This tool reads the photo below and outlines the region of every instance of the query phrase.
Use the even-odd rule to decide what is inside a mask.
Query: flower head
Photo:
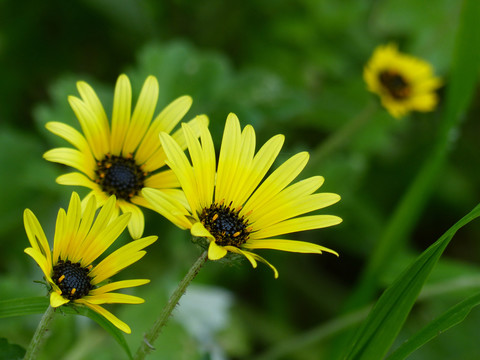
[[[188,202],[183,202],[157,190],[147,188],[143,190],[144,197],[151,203],[152,208],[181,228],[190,229],[192,236],[207,238],[209,242],[208,256],[211,261],[223,258],[229,252],[245,256],[255,268],[259,260],[271,266],[277,278],[279,272],[264,259],[250,250],[261,249],[272,249],[302,253],[336,252],[316,244],[274,237],[295,232],[326,227],[338,224],[342,221],[339,217],[328,215],[300,216],[306,213],[326,207],[340,200],[340,196],[332,193],[314,193],[322,184],[324,180],[320,175],[288,185],[298,176],[305,166],[309,157],[307,152],[298,153],[286,161],[262,182],[277,156],[284,142],[283,135],[273,136],[255,155],[255,131],[249,124],[242,131],[238,119],[234,114],[230,114],[226,122],[217,169],[215,152],[210,132],[206,126],[200,126],[200,134],[201,144],[196,138],[193,130],[189,124],[182,124],[189,151],[191,163],[171,136],[165,133],[159,134],[167,156],[167,164],[176,173]]]
[[[190,108],[192,100],[189,96],[179,97],[162,110],[152,121],[156,106],[159,90],[157,79],[151,75],[146,79],[132,115],[132,89],[127,75],[120,75],[116,84],[113,105],[112,121],[110,125],[104,109],[94,90],[84,82],[76,83],[81,98],[70,96],[68,100],[79,121],[83,134],[70,126],[59,122],[49,122],[46,126],[49,131],[65,139],[76,148],[58,148],[47,151],[44,155],[45,159],[70,166],[80,171],[59,176],[56,181],[61,184],[87,187],[92,190],[85,198],[85,203],[91,195],[96,197],[98,206],[102,205],[111,194],[117,197],[116,206],[124,213],[128,212],[132,213],[128,228],[132,238],[141,238],[144,228],[144,215],[138,206],[149,206],[140,193],[143,187],[151,187],[167,192],[180,192],[174,188],[180,185],[172,171],[164,168],[165,162],[165,154],[158,139],[158,133],[163,132],[170,133]],[[190,123],[195,130],[200,122],[209,122],[205,116],[199,116]],[[172,135],[185,148],[182,131],[177,131]]]
[[[377,47],[364,69],[363,75],[368,87],[368,90],[379,95],[383,106],[387,109],[392,116],[399,118],[412,111],[428,112],[434,110],[438,102],[438,100],[435,90],[442,85],[441,79],[434,77],[432,66],[426,61],[398,52],[396,44],[389,44]]]
[[[70,303],[86,306],[103,316],[121,330],[127,333],[131,332],[130,327],[100,305],[107,303],[126,303],[135,304],[144,303],[143,299],[135,296],[112,292],[115,290],[143,285],[150,281],[145,279],[126,280],[106,283],[109,278],[143,257],[146,252],[142,250],[157,240],[157,236],[151,236],[133,241],[110,254],[94,266],[93,264],[117,238],[125,229],[130,218],[130,213],[119,216],[115,210],[115,196],[111,196],[100,211],[95,220],[96,206],[95,197],[90,197],[83,212],[79,196],[73,192],[67,212],[60,208],[57,218],[53,248],[52,252],[42,227],[33,213],[27,208],[24,213],[24,225],[31,246],[24,251],[35,260],[42,270],[46,280],[51,287],[50,294],[50,305],[54,308]]]

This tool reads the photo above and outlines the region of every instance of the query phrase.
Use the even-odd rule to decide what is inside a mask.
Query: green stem
[[[371,100],[360,113],[335,132],[323,142],[318,147],[312,151],[309,163],[309,167],[313,168],[317,168],[320,163],[333,152],[341,148],[347,143],[348,143],[352,136],[368,122],[377,109],[377,103]]]
[[[172,312],[185,292],[187,287],[196,276],[201,268],[207,260],[208,251],[204,251],[192,266],[169,299],[167,304],[162,310],[159,317],[153,325],[151,329],[146,333],[142,342],[138,349],[134,359],[139,360],[143,359],[154,349],[153,344],[159,335],[162,329],[166,324]]]
[[[42,317],[38,326],[26,351],[25,355],[24,360],[31,360],[36,358],[38,352],[43,344],[45,340],[48,329],[50,323],[53,318],[55,309],[49,305],[47,309]]]

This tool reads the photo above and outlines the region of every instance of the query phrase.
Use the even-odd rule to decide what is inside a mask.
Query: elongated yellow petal
[[[330,249],[313,243],[291,240],[278,239],[258,240],[253,240],[249,239],[246,243],[242,245],[244,248],[251,249],[271,249],[290,252],[303,253],[311,253],[322,254],[322,252],[328,252],[338,256],[338,253]]]
[[[235,114],[230,113],[227,118],[223,135],[218,164],[217,176],[215,194],[215,201],[219,202],[223,200],[229,200],[229,192],[231,187],[234,183],[234,172],[238,162],[239,154],[238,149],[241,144],[241,130],[239,121]]]
[[[342,222],[342,219],[336,216],[328,215],[313,215],[311,216],[305,216],[287,220],[266,228],[264,228],[252,233],[250,237],[252,239],[263,239],[285,234],[302,231],[323,228],[336,225]]]
[[[293,156],[286,161],[271,174],[257,189],[244,206],[243,213],[254,212],[254,211],[270,201],[293,180],[294,180],[307,164],[309,156],[307,152],[302,152]]]
[[[223,247],[216,244],[215,241],[211,241],[209,246],[208,253],[208,259],[211,260],[218,260],[222,258],[227,254],[227,250]]]
[[[162,191],[155,189],[147,188],[142,189],[142,194],[149,203],[151,208],[169,220],[174,224],[182,229],[187,229],[191,228],[191,222],[185,217],[190,215],[190,213],[181,202]]]
[[[183,96],[178,98],[165,107],[162,111],[151,124],[143,140],[138,147],[136,154],[136,158],[139,164],[145,163],[160,146],[158,139],[159,133],[162,132],[170,133],[187,112],[192,104],[192,98],[189,96]]]
[[[122,151],[123,156],[127,156],[134,153],[140,142],[146,133],[153,116],[158,98],[159,88],[157,79],[153,76],[149,76],[145,81],[140,94],[134,111],[131,120],[130,125],[125,138]]]
[[[248,252],[255,260],[262,262],[269,266],[274,272],[274,276],[276,280],[277,279],[279,275],[277,269],[269,262],[262,257],[254,253]]]
[[[74,301],[77,303],[83,304],[85,305],[94,311],[103,316],[115,326],[119,329],[128,334],[130,334],[131,330],[129,326],[125,323],[119,319],[110,312],[98,305],[94,304],[84,301],[81,300],[83,299],[79,299]]]
[[[53,254],[53,262],[56,263],[59,258],[65,258],[61,255],[65,254],[67,247],[67,243],[68,239],[65,232],[66,230],[65,225],[66,227],[66,215],[65,210],[61,208],[58,213],[57,216],[55,231],[54,239]]]
[[[332,205],[340,200],[340,196],[333,193],[320,193],[303,197],[299,197],[283,204],[278,203],[276,207],[272,209],[261,218],[251,225],[255,229],[259,229],[266,228],[287,219],[291,218]],[[271,202],[275,202],[276,198]]]
[[[257,263],[253,256],[252,256],[250,252],[246,251],[244,251],[236,247],[232,246],[225,246],[224,248],[229,251],[232,252],[245,256],[247,259],[251,264],[253,268],[256,268],[257,267]]]
[[[167,170],[150,176],[145,180],[145,187],[156,188],[156,189],[173,188],[180,187],[180,183],[177,178],[176,174],[171,170]]]
[[[146,284],[150,282],[150,280],[146,279],[135,279],[133,280],[123,280],[109,283],[98,288],[93,289],[88,293],[91,295],[98,295],[110,292],[115,290],[140,286]]]
[[[66,246],[67,247],[65,252],[67,256],[70,254],[74,254],[77,252],[80,245],[74,241],[72,241],[78,229],[81,219],[82,212],[80,199],[77,193],[73,192],[70,199],[69,205],[67,210],[67,214],[65,224],[65,233],[68,238]]]
[[[91,108],[81,100],[75,97],[71,96],[68,99],[70,104],[76,115],[81,125],[84,134],[89,144],[94,156],[97,160],[101,160],[105,154],[110,152],[110,145],[109,138],[103,123],[99,121],[98,114],[94,114],[94,109]]]
[[[50,305],[54,308],[60,307],[61,306],[69,302],[70,300],[65,298],[58,293],[56,292],[51,292],[50,295]]]
[[[46,160],[66,165],[74,168],[86,174],[89,178],[93,179],[95,175],[94,171],[94,167],[91,163],[86,160],[85,155],[81,152],[75,149],[67,148],[55,148],[44,153],[43,156]]]
[[[73,173],[68,173],[57,177],[56,182],[59,184],[64,185],[81,186],[89,188],[93,190],[100,190],[100,187],[86,176],[80,173],[76,172],[71,172]]]
[[[117,203],[121,209],[123,213],[130,213],[131,215],[130,221],[128,223],[128,228],[129,232],[133,239],[139,239],[143,234],[145,223],[144,216],[142,211],[137,205],[121,200],[120,199]]]
[[[73,262],[79,262],[85,250],[85,246],[84,242],[92,226],[93,221],[95,216],[96,208],[96,201],[95,197],[90,197],[83,211],[78,229],[69,239],[69,240],[79,244],[76,248],[74,253],[69,253],[69,259]],[[88,263],[83,265],[87,266],[91,264]]]
[[[38,265],[41,269],[45,276],[45,277],[50,278],[52,273],[52,267],[51,263],[49,263],[45,257],[38,249],[32,248],[25,248],[24,252],[33,258]]]
[[[28,209],[24,210],[24,224],[27,236],[32,247],[41,253],[45,257],[46,261],[50,264],[52,263],[51,257],[51,253],[48,241],[42,228],[36,217],[33,212]]]
[[[169,159],[168,164],[175,173],[181,184],[191,208],[192,212],[200,212],[201,208],[197,194],[198,192],[197,182],[192,168],[183,151],[179,147],[177,143],[168,135],[165,133],[161,133],[160,138],[164,149]]]
[[[113,303],[136,304],[140,304],[145,302],[145,300],[139,297],[131,295],[118,293],[105,293],[101,294],[92,296],[88,295],[82,298],[87,302],[91,304],[98,304]]]
[[[100,262],[97,266],[93,268],[89,275],[93,278],[91,282],[94,285],[100,283],[104,280],[109,278],[128,266],[137,261],[147,253],[141,250],[150,245],[157,240],[157,236],[150,236],[137,240],[133,241],[115,251]]]
[[[201,222],[197,222],[193,224],[191,228],[191,234],[194,236],[198,237],[202,237],[210,239],[211,241],[215,241],[215,239],[211,234],[204,226]]]
[[[95,160],[88,144],[86,140],[82,134],[72,127],[66,124],[59,122],[48,122],[45,126],[49,131],[58,136],[59,136],[67,141],[77,148],[78,150],[84,154],[86,163],[90,166],[94,168]]]
[[[132,92],[130,81],[126,75],[122,74],[118,79],[115,87],[112,117],[111,150],[112,155],[120,156],[123,145],[130,123],[131,112]]]
[[[96,237],[94,241],[89,241],[88,246],[83,248],[82,253],[83,263],[87,265],[91,264],[94,260],[100,256],[118,237],[123,231],[129,222],[130,218],[130,212],[119,217],[114,220],[106,227],[102,229]]]
[[[77,88],[81,97],[83,101],[95,116],[95,120],[98,124],[99,130],[103,139],[106,139],[110,137],[110,132],[108,120],[107,116],[103,107],[100,101],[92,87],[85,82],[79,81],[77,84]]]
[[[228,200],[232,202],[232,207],[237,207],[243,205],[242,199],[243,201],[243,190],[246,182],[249,182],[252,176],[252,171],[256,171],[252,167],[256,141],[254,129],[248,124],[244,129],[241,135],[241,146],[239,150],[239,157],[237,165],[234,169],[233,179],[235,179],[235,186],[232,186],[230,192],[227,196]]]

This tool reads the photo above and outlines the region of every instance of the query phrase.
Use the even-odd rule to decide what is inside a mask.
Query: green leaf
[[[0,318],[37,314],[44,313],[49,304],[49,299],[46,297],[33,297],[29,298],[25,298],[5,300],[0,301]],[[69,305],[67,306],[63,306],[56,310],[67,314],[80,315],[86,316],[93,320],[105,329],[117,342],[124,350],[129,357],[132,358],[131,352],[124,337],[123,332],[116,327],[104,317],[90,309],[82,306]]]
[[[413,262],[381,296],[360,329],[346,359],[381,359],[387,352],[404,323],[420,292],[427,278],[455,233],[461,228],[480,215],[480,204],[448,230],[444,235],[426,250]]]
[[[5,300],[0,301],[0,318],[28,315],[35,314],[39,314],[45,312],[49,304],[49,301],[47,297],[32,297],[28,298],[24,298]]]
[[[386,359],[391,360],[398,360],[405,359],[410,354],[417,349],[440,334],[441,333],[462,322],[474,307],[480,305],[480,293],[477,293],[459,303],[451,308],[436,319],[428,324],[399,347]]]
[[[3,360],[20,360],[24,357],[26,350],[20,346],[15,344],[10,344],[7,339],[3,338],[0,338],[0,359]]]

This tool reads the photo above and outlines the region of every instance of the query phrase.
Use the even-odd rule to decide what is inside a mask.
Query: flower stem
[[[144,336],[143,340],[136,353],[134,359],[139,360],[143,359],[154,349],[153,344],[159,335],[161,330],[166,324],[172,312],[185,292],[189,284],[196,276],[201,268],[207,260],[208,251],[204,251],[192,266],[169,299],[166,305],[162,310],[159,317],[148,332]]]
[[[48,329],[50,323],[53,318],[55,309],[49,305],[47,309],[42,317],[38,326],[26,351],[25,355],[24,360],[29,360],[37,358],[37,354],[43,344],[45,340]]]

